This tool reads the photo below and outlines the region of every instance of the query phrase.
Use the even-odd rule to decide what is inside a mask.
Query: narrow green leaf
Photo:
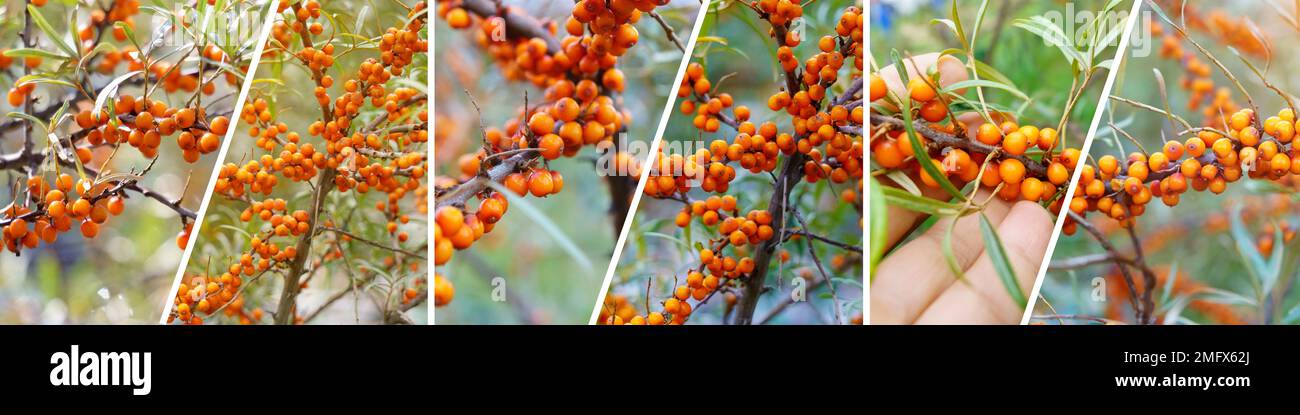
[[[952,273],[956,276],[958,280],[965,280],[964,272],[957,260],[952,242],[954,230],[958,221],[953,219],[949,224],[945,232],[942,244],[943,255],[946,263]]]
[[[966,80],[951,84],[941,89],[943,93],[954,92],[962,89],[974,87],[985,87],[1003,90],[1008,92],[1023,100],[1028,100],[1031,98],[1013,86],[994,81],[986,80]]]
[[[36,76],[29,75],[18,79],[15,83],[15,86],[20,86],[28,84],[50,84],[64,86],[72,88],[77,88],[77,85],[67,81],[59,79]]]
[[[1242,205],[1238,204],[1233,206],[1230,216],[1230,233],[1235,243],[1235,247],[1242,258],[1254,287],[1259,290],[1257,298],[1262,298],[1267,291],[1266,286],[1271,286],[1271,282],[1266,281],[1267,277],[1266,273],[1268,268],[1264,259],[1258,251],[1254,238],[1249,231],[1241,218]]]
[[[910,139],[909,143],[914,151],[914,155],[925,173],[935,180],[948,193],[959,200],[966,200],[965,196],[960,192],[934,164],[913,125],[912,108],[910,99],[901,99],[901,113],[904,119],[904,127]],[[901,68],[898,72],[904,86],[910,81],[907,76],[906,65],[896,50],[891,53],[896,68]],[[919,72],[926,68],[917,68]]]
[[[1013,300],[1022,310],[1027,304],[1026,298],[1019,284],[1009,259],[994,227],[985,215],[980,213],[981,231],[985,246],[985,251],[989,256],[994,267],[1001,281]]]
[[[17,48],[13,49],[7,50],[4,53],[5,56],[17,58],[35,57],[62,60],[70,59],[70,57],[64,55],[41,49],[29,48]]]
[[[47,128],[45,122],[29,114],[17,111],[13,111],[6,114],[7,117],[14,118],[21,118],[26,120],[33,124],[37,125],[43,128]]]
[[[91,114],[98,114],[104,107],[109,99],[116,96],[117,88],[124,82],[134,76],[143,73],[143,71],[138,70],[124,74],[113,80],[103,88],[96,98],[96,101]]]
[[[883,195],[888,204],[901,207],[905,209],[930,215],[951,216],[960,213],[962,209],[961,205],[945,202],[930,198],[909,193],[903,190],[881,185]]]
[[[1300,321],[1300,304],[1291,308],[1285,315],[1282,320],[1282,324],[1288,324],[1286,325],[1295,324]]]
[[[1174,262],[1171,266],[1169,272],[1168,272],[1166,281],[1162,288],[1162,292],[1160,302],[1162,304],[1167,304],[1171,294],[1174,283],[1177,277],[1178,262]]]
[[[871,253],[870,269],[874,270],[882,257],[886,248],[887,228],[887,209],[884,192],[885,187],[872,177],[867,187],[870,194],[870,206],[871,216],[869,224],[870,245]],[[869,273],[870,277],[874,280],[874,274]]]
[[[78,54],[65,40],[59,33],[55,31],[48,21],[44,17],[35,6],[29,4],[27,7],[28,12],[31,16],[32,20],[38,27],[43,32],[55,43],[55,45],[65,52],[69,58]]]
[[[922,192],[912,179],[904,172],[900,170],[896,170],[885,175],[905,190],[914,195],[921,196]]]

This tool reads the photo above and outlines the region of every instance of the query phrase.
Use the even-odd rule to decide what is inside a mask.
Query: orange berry
[[[936,100],[932,100],[921,105],[920,112],[921,117],[927,121],[932,122],[937,122],[942,120],[946,117],[948,113],[946,105],[942,101]],[[825,127],[829,126],[829,123],[822,126]]]
[[[528,179],[528,188],[532,195],[536,197],[545,197],[553,192],[555,183],[550,173],[540,169],[532,171]]]
[[[93,238],[97,236],[99,230],[99,226],[95,221],[87,220],[82,222],[80,226],[80,230],[83,236],[87,238]]]
[[[1103,177],[1112,177],[1118,168],[1118,163],[1115,157],[1110,155],[1105,155],[1098,160],[1098,168]]]
[[[1057,161],[1048,166],[1047,175],[1049,182],[1055,185],[1062,185],[1069,180],[1069,173],[1065,166]]]
[[[999,165],[999,175],[1004,182],[1014,185],[1018,184],[1023,180],[1025,173],[1025,167],[1022,162],[1016,159],[1004,159]]]
[[[1031,177],[1023,180],[1020,185],[1020,192],[1022,197],[1027,201],[1038,202],[1043,195],[1044,191],[1044,187],[1041,181],[1036,178]]]
[[[885,81],[878,74],[871,74],[870,79],[870,101],[873,102],[885,97],[888,90]]]
[[[933,87],[920,77],[914,77],[909,80],[908,87],[910,97],[914,100],[920,102],[927,102],[936,98],[937,94]]]
[[[989,145],[995,145],[1002,141],[1003,138],[1000,129],[995,125],[991,123],[980,124],[977,132],[976,139],[982,143]]]
[[[561,156],[564,146],[563,140],[557,134],[544,134],[539,141],[538,146],[541,151],[541,155],[548,160],[553,160]]]
[[[1003,149],[1008,153],[1014,155],[1023,155],[1029,146],[1027,137],[1018,130],[1007,135],[1003,142]]]
[[[1045,128],[1039,131],[1037,146],[1043,150],[1048,150],[1053,148],[1060,134],[1054,128]]]
[[[528,122],[529,127],[533,134],[538,135],[550,134],[554,131],[555,123],[554,119],[549,115],[543,112],[533,113]]]

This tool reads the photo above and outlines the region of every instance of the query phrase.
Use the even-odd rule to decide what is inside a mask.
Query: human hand
[[[927,218],[923,214],[891,205],[887,212],[887,255],[876,268],[871,286],[871,324],[1019,324],[1024,306],[1013,301],[1000,280],[991,259],[984,250],[978,215],[942,219],[924,232],[901,246],[894,247]],[[998,232],[1019,285],[1024,290],[1031,288],[1044,257],[1053,227],[1051,215],[1041,206],[1033,202],[1021,201],[1013,204],[993,197],[982,212]],[[939,84],[945,86],[968,79],[966,69],[960,61],[950,56],[931,53],[903,61],[910,77],[922,76],[926,68],[936,67],[940,75]],[[878,71],[891,91],[900,96],[906,96],[906,90],[896,68],[892,65]],[[951,243],[956,262],[964,276],[960,281],[943,258],[943,241],[950,226],[954,226]],[[956,116],[966,126],[970,137],[984,120],[978,113],[970,112]],[[922,187],[922,193],[927,197],[948,200],[948,193],[936,188]],[[982,188],[973,199],[980,201],[990,199],[991,193]]]

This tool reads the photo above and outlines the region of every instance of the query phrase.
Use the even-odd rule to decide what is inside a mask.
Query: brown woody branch
[[[1116,258],[1122,258],[1117,249],[1109,241],[1104,234],[1082,216],[1070,210],[1065,210],[1066,214],[1075,221],[1078,227],[1082,228],[1095,239],[1096,239],[1105,251]],[[1140,320],[1144,319],[1144,310],[1138,299],[1138,294],[1134,279],[1130,272],[1123,262],[1116,260],[1115,264],[1119,270],[1129,290],[1129,299],[1132,306]]]
[[[427,260],[426,256],[420,253],[406,250],[382,244],[365,238],[348,231],[342,229],[331,227],[319,227],[318,233],[327,231],[346,236],[353,240],[361,242],[374,247],[414,257],[418,258],[422,260]]]
[[[1041,162],[1022,155],[1014,155],[1006,153],[998,147],[962,138],[930,128],[928,124],[922,121],[914,120],[913,127],[917,133],[929,140],[926,144],[931,151],[939,151],[944,148],[955,148],[970,152],[975,152],[985,154],[996,154],[998,158],[1007,159],[1015,159],[1021,162],[1032,177],[1045,177],[1047,172],[1047,166]],[[899,128],[904,128],[904,121],[896,118],[877,114],[871,114],[870,118],[873,124],[893,126]]]
[[[555,53],[561,50],[561,44],[550,32],[545,29],[540,21],[532,17],[509,8],[500,7],[492,1],[484,0],[462,0],[461,6],[468,11],[483,18],[500,18],[505,24],[505,35],[510,38],[539,38],[546,42],[549,53]]]

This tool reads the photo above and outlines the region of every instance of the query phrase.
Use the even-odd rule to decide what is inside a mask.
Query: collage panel
[[[593,316],[598,325],[723,324],[863,324],[862,218],[862,113],[863,65],[862,10],[852,1],[820,1],[807,5],[783,0],[754,2],[718,2],[710,4],[687,67],[681,78],[660,147],[648,166],[642,196],[602,302]]]
[[[250,88],[232,127],[235,131],[213,180],[202,223],[175,289],[165,322],[173,324],[426,324],[428,319],[427,102],[428,10],[425,2],[345,0],[278,1]]]
[[[435,324],[587,324],[621,230],[632,207],[640,166],[646,158],[689,40],[701,18],[702,2],[697,0],[586,0],[575,2],[537,2],[469,0],[439,1],[434,52],[442,60],[435,70],[435,223]]]
[[[872,178],[870,302],[872,324],[1020,324],[1053,235],[1053,229],[1104,91],[1133,2],[1099,1],[1006,3],[1002,2],[900,2],[873,8],[871,64]]]
[[[1293,142],[1297,128],[1293,93],[1300,85],[1296,72],[1300,61],[1283,52],[1285,39],[1295,31],[1295,6],[1276,7],[1256,2],[1191,2],[1164,0],[1145,3],[1109,101],[1102,125],[1095,136],[1071,203],[1069,218],[1052,256],[1030,324],[1236,325],[1294,324],[1300,321],[1300,295],[1295,292],[1297,248],[1294,237],[1300,213],[1295,204],[1299,184],[1300,156]]]
[[[0,255],[0,324],[156,324],[160,315],[214,165],[253,54],[256,35],[269,1],[204,1],[151,6],[135,0],[107,2],[5,1],[0,8],[0,87],[7,91],[7,100],[0,104],[0,221],[5,249]]]

